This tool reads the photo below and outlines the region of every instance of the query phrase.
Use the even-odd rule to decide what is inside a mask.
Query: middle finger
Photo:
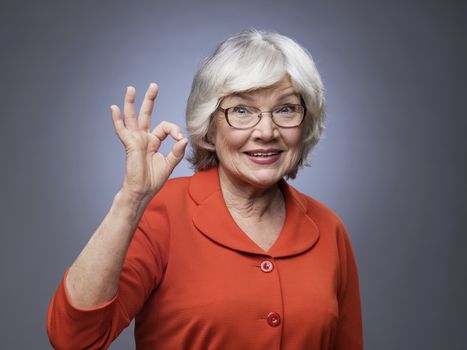
[[[136,89],[132,86],[128,86],[126,92],[124,102],[124,109],[123,107],[124,115],[124,121],[126,126],[131,128],[132,129],[137,127],[137,124],[135,111]]]
[[[151,83],[148,88],[145,95],[141,106],[140,111],[138,118],[138,124],[140,128],[144,130],[149,131],[151,124],[151,118],[153,110],[155,100],[157,96],[159,88],[157,84]]]

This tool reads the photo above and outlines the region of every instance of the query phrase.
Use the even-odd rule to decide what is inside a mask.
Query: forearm
[[[139,221],[149,200],[133,197],[121,190],[114,198],[111,208],[105,218],[69,270],[65,283],[70,300],[73,306],[81,308],[93,308],[111,299],[117,291],[122,267],[128,248]]]

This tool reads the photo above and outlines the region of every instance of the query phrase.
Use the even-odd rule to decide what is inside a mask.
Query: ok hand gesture
[[[135,104],[136,92],[134,87],[128,86],[124,102],[123,121],[119,107],[115,105],[111,106],[112,117],[116,133],[123,144],[126,152],[126,171],[122,191],[140,200],[150,200],[160,189],[168,178],[175,167],[183,158],[188,141],[182,134],[180,127],[172,123],[163,121],[150,131],[153,107],[158,91],[158,87],[155,83],[151,83],[145,95],[138,116],[135,110]],[[176,141],[170,153],[165,156],[159,152],[160,145],[169,134]]]

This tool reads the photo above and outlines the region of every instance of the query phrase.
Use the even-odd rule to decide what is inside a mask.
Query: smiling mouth
[[[272,152],[244,152],[249,156],[256,157],[260,157],[264,158],[278,155],[282,152],[280,151],[274,151]]]

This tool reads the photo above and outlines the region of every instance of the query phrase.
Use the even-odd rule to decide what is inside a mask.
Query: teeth
[[[257,152],[253,153],[247,153],[251,156],[258,157],[266,157],[270,156],[277,155],[280,153],[278,152],[266,152],[264,153],[260,152]]]

